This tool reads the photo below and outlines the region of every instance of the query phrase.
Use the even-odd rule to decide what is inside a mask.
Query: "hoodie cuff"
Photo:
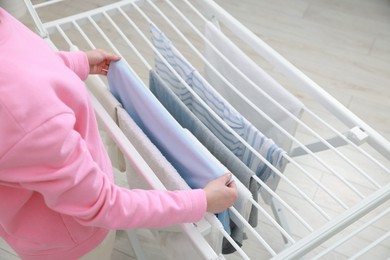
[[[89,62],[86,53],[82,51],[74,51],[68,52],[60,51],[56,53],[58,54],[58,56],[62,59],[66,66],[69,68],[77,74],[81,80],[86,80],[89,74]]]

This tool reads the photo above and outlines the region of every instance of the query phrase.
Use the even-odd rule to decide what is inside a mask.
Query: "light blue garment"
[[[284,151],[275,144],[272,140],[267,138],[240,114],[214,90],[192,65],[183,57],[168,38],[153,24],[151,24],[152,42],[162,55],[180,76],[207,105],[208,107],[204,106],[180,81],[174,74],[156,54],[155,61],[156,71],[164,81],[168,83],[174,92],[182,101],[211,131],[219,139],[239,158],[265,182],[271,177],[275,177],[275,173],[259,158],[242,143],[222,124],[210,113],[209,109],[211,109],[240,136],[261,155],[273,165],[280,169],[285,166],[285,161],[282,156]]]
[[[113,94],[123,106],[132,118],[154,144],[175,168],[191,188],[203,188],[208,182],[221,176],[226,173],[225,169],[211,161],[206,155],[194,147],[193,143],[188,137],[182,128],[162,105],[127,66],[123,59],[116,62],[111,62],[107,77],[110,89]],[[230,233],[228,212],[227,210],[217,215],[228,232]]]

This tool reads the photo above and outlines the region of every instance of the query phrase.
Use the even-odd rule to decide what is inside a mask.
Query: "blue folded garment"
[[[193,145],[193,141],[189,139],[184,130],[150,91],[138,78],[122,59],[116,62],[111,62],[107,77],[110,89],[113,94],[121,103],[132,118],[167,159],[174,167],[191,188],[203,188],[208,182],[225,174],[226,172],[225,168],[211,161],[209,157]],[[224,211],[218,215],[227,232],[230,232],[229,223],[228,211]]]

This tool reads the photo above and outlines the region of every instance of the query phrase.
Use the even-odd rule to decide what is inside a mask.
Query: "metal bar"
[[[42,22],[35,9],[30,0],[24,0],[29,13],[32,17],[38,33],[42,38],[48,38],[49,35],[47,31],[44,27]]]
[[[325,255],[329,252],[345,242],[349,239],[356,235],[362,231],[366,228],[373,224],[386,215],[390,212],[390,208],[388,208],[388,209],[378,215],[366,223],[363,224],[360,228],[356,229],[351,233],[347,236],[333,244],[333,245],[328,247],[323,251],[314,257],[313,260],[319,259]]]
[[[299,259],[307,253],[321,244],[354,222],[390,199],[390,183],[379,190],[372,194],[362,201],[336,217],[334,219],[312,233],[300,240],[290,247],[286,249],[273,258],[274,260],[281,259]]]

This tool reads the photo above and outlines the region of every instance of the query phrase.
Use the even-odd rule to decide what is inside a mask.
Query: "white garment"
[[[204,56],[216,70],[230,83],[238,89],[246,97],[254,104],[289,133],[294,135],[297,127],[297,122],[279,108],[263,94],[259,89],[261,89],[294,115],[298,118],[301,116],[304,105],[294,96],[290,93],[261,68],[242,51],[211,22],[206,22],[205,38],[236,67],[259,88],[257,88],[251,84],[245,79],[222,58],[210,44],[206,43]],[[246,101],[241,98],[210,68],[206,65],[205,70],[206,78],[214,88],[246,118],[267,137],[272,139],[277,145],[286,151],[290,151],[292,142],[289,137],[278,130],[275,126],[254,110]]]
[[[97,75],[91,75],[86,79],[86,84],[89,90],[96,98],[99,101],[106,111],[114,121],[114,122],[118,124],[117,113],[116,107],[122,107],[122,106],[117,99],[113,96],[104,83]],[[114,168],[116,168],[120,171],[124,171],[125,167],[124,159],[123,155],[115,143],[111,138],[105,138],[104,131],[101,131],[105,146],[108,153],[111,161]],[[99,129],[105,129],[100,124],[98,120]]]

